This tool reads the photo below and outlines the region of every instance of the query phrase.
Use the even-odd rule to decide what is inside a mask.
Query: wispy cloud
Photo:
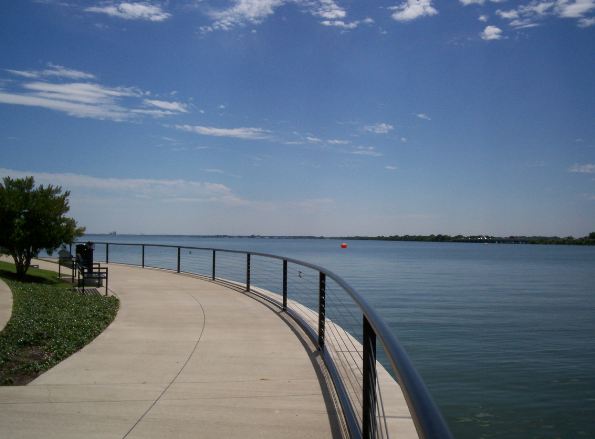
[[[77,174],[65,173],[61,174],[30,172],[24,172],[0,168],[0,177],[9,176],[13,178],[20,178],[33,175],[37,184],[61,186],[66,190],[89,190],[121,196],[130,196],[165,200],[186,197],[209,199],[226,197],[232,195],[230,188],[225,185],[205,182],[197,182],[181,180],[129,179],[107,178],[100,178]]]
[[[416,114],[417,117],[425,120],[431,121],[432,119],[428,116],[425,114]]]
[[[372,147],[367,147],[359,146],[356,151],[352,151],[351,153],[353,154],[364,155],[374,156],[378,157],[384,155],[374,150],[376,148]]]
[[[198,134],[221,137],[229,137],[245,139],[267,139],[271,137],[268,133],[273,132],[259,128],[235,128],[231,129],[208,127],[183,125],[174,125],[179,129],[190,132],[194,132]]]
[[[483,5],[485,2],[485,0],[460,0],[461,3],[466,6],[469,5],[474,4],[478,4]],[[491,2],[498,3],[506,1],[507,0],[490,0]]]
[[[312,137],[307,137],[306,139],[311,142],[318,143],[318,142],[322,142],[322,140],[318,138]]]
[[[425,16],[430,16],[438,14],[438,12],[432,5],[432,0],[407,0],[407,1],[397,6],[387,8],[397,11],[392,14],[392,18],[398,21],[410,21]]]
[[[516,9],[506,10],[497,10],[496,13],[502,19],[510,20],[509,25],[515,28],[523,28],[539,26],[541,20],[549,16],[555,16],[559,18],[571,18],[578,19],[578,27],[587,27],[595,24],[595,18],[586,16],[595,9],[595,0],[534,0],[526,5],[520,5]]]
[[[588,164],[584,165],[576,164],[569,168],[570,173],[571,172],[586,173],[595,173],[595,164]]]
[[[360,22],[359,21],[355,21],[350,23],[345,23],[344,21],[336,20],[332,21],[326,20],[320,23],[326,26],[331,26],[340,27],[346,29],[352,29],[357,27]]]
[[[306,12],[324,19],[329,22],[342,19],[346,16],[345,10],[339,6],[332,0],[233,0],[231,6],[225,9],[209,9],[208,14],[213,21],[212,25],[200,27],[203,32],[207,32],[217,30],[230,30],[238,26],[245,26],[249,24],[261,24],[266,18],[274,13],[276,9],[285,4],[294,3],[298,5]]]
[[[6,70],[11,73],[26,79],[21,82],[17,81],[10,82],[10,91],[6,88],[0,90],[0,103],[7,104],[39,107],[63,112],[71,116],[92,118],[104,120],[122,121],[138,119],[145,115],[157,117],[187,112],[186,104],[145,99],[146,93],[135,87],[112,87],[90,82],[50,82],[50,80],[58,81],[66,79],[97,79],[92,74],[70,69],[49,63],[50,69],[39,71],[28,71]],[[147,110],[146,106],[159,108]]]
[[[66,68],[62,66],[48,63],[49,68],[41,71],[22,71],[6,69],[5,70],[16,75],[28,78],[36,78],[51,77],[53,76],[78,80],[89,79],[97,79],[95,75],[71,69]]]
[[[145,99],[143,102],[148,105],[156,106],[157,107],[176,112],[182,112],[187,113],[186,105],[176,102],[168,102],[164,101],[154,100]]]
[[[86,12],[103,13],[115,17],[124,19],[135,20],[163,21],[171,17],[171,14],[163,11],[161,5],[157,4],[152,4],[145,2],[137,2],[135,3],[123,2],[117,5],[111,5],[90,7],[85,9]]]
[[[385,166],[385,169],[391,170],[395,170],[398,168],[394,166]]]
[[[348,144],[351,142],[344,140],[328,140],[326,141],[330,144]]]
[[[485,28],[483,32],[479,33],[482,39],[487,41],[492,40],[497,40],[502,38],[502,30],[495,26],[490,25]]]
[[[384,134],[394,129],[393,125],[389,125],[384,123],[379,123],[374,125],[364,126],[361,130],[366,131],[379,134]]]

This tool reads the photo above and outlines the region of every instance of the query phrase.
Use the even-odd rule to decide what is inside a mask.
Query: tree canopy
[[[63,216],[70,210],[68,202],[69,191],[62,192],[62,188],[50,185],[34,188],[34,177],[29,177],[18,179],[12,179],[6,176],[0,184],[0,252],[11,255],[15,262],[18,277],[23,277],[28,269],[32,258],[37,257],[40,251],[44,250],[50,255],[63,244],[70,244],[77,238],[84,234],[85,227],[77,227],[76,220]]]

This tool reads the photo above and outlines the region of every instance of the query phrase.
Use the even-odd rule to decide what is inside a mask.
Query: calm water
[[[343,277],[374,305],[390,326],[418,369],[457,438],[562,438],[595,437],[595,247],[348,241],[348,249],[341,250],[337,240],[216,239],[180,237],[130,236],[86,236],[95,241],[153,243],[244,250],[281,255],[315,263],[331,270]]]

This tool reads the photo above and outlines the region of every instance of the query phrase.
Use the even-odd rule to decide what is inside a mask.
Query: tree
[[[12,179],[6,176],[0,184],[0,253],[11,255],[14,260],[18,277],[23,278],[29,268],[31,259],[38,256],[40,251],[44,250],[50,255],[63,244],[72,244],[76,238],[84,235],[85,227],[78,227],[75,220],[64,216],[69,210],[68,199],[69,191],[62,193],[62,188],[50,185],[46,188],[42,185],[34,190],[34,178]]]

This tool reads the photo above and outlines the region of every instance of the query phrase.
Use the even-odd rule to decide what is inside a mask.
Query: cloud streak
[[[394,129],[393,125],[389,125],[384,123],[379,123],[374,125],[365,126],[361,129],[364,131],[370,132],[378,134],[385,134]]]
[[[192,132],[203,135],[222,137],[228,137],[244,139],[269,139],[271,136],[267,134],[272,132],[259,128],[244,128],[246,127],[229,129],[209,127],[184,125],[176,125],[176,128],[185,131]]]
[[[569,168],[570,173],[571,172],[586,173],[595,173],[595,164],[593,164],[579,165],[578,163]]]
[[[312,15],[325,19],[322,23],[326,25],[351,28],[354,25],[346,24],[342,20],[346,15],[346,11],[335,3],[333,0],[234,0],[229,8],[223,9],[212,9],[208,10],[207,14],[213,21],[212,25],[200,27],[203,32],[208,32],[218,30],[227,31],[239,26],[241,27],[251,24],[260,24],[269,16],[275,13],[276,9],[286,4],[293,3],[301,7],[304,11]]]
[[[87,82],[53,83],[46,81],[48,77],[55,79],[95,79],[94,75],[50,64],[50,69],[41,71],[28,71],[6,70],[14,75],[33,80],[28,82],[11,82],[12,90],[0,89],[0,103],[6,104],[38,107],[63,112],[71,116],[104,120],[122,121],[139,119],[143,115],[150,115],[157,117],[188,112],[185,104],[154,100],[143,98],[149,93],[144,93],[136,87],[110,87],[95,83]],[[159,109],[146,109],[146,107],[156,107]]]
[[[113,17],[130,20],[162,21],[171,17],[171,14],[163,11],[161,6],[143,2],[131,3],[123,2],[117,5],[99,6],[86,8],[85,11],[89,12],[106,14]]]

